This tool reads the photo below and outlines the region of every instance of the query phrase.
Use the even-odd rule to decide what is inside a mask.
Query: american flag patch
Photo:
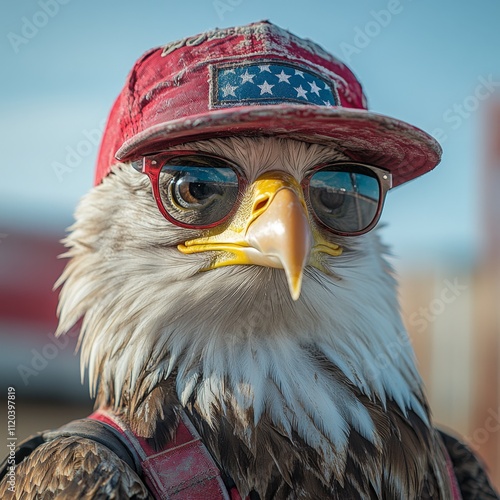
[[[301,66],[273,61],[253,61],[248,63],[234,65],[212,66],[211,91],[211,102],[213,107],[224,107],[254,104],[276,104],[288,102],[326,106],[339,106],[337,92],[333,83]]]

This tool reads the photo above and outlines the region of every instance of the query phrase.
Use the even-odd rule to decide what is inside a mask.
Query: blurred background
[[[55,339],[57,293],[51,290],[65,263],[56,257],[63,251],[60,243],[80,197],[91,188],[99,139],[110,108],[136,58],[151,47],[211,29],[268,19],[300,36],[310,38],[346,62],[363,82],[371,109],[409,122],[433,134],[444,147],[443,161],[435,171],[389,193],[381,233],[394,252],[391,259],[400,276],[402,310],[413,342],[437,423],[460,433],[487,462],[491,475],[500,488],[500,393],[499,372],[500,304],[500,52],[500,2],[491,0],[471,2],[411,0],[310,1],[285,0],[207,0],[169,1],[25,0],[2,2],[0,21],[2,72],[0,102],[0,134],[3,159],[0,189],[0,353],[1,405],[6,398],[8,386],[16,388],[17,434],[20,439],[35,431],[56,426],[90,412],[92,404],[80,380],[78,356],[75,352],[77,330],[62,339]],[[0,422],[1,443],[7,432],[7,422]]]

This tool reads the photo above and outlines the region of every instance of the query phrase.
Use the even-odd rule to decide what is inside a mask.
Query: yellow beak
[[[257,179],[243,200],[229,227],[222,232],[188,241],[177,247],[180,251],[187,254],[210,251],[215,252],[212,262],[205,270],[231,265],[258,265],[284,269],[292,298],[296,301],[300,295],[304,270],[310,259],[313,249],[332,255],[339,255],[343,252],[340,246],[325,241],[311,226],[306,205],[300,184],[289,174],[282,172],[268,172]]]

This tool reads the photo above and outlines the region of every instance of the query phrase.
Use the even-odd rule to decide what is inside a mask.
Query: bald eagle
[[[95,187],[82,200],[66,241],[68,263],[61,278],[59,335],[81,320],[82,375],[86,371],[97,408],[119,419],[131,433],[159,452],[176,437],[181,421],[192,425],[218,469],[226,488],[247,499],[369,499],[459,498],[458,482],[464,498],[496,498],[478,462],[471,458],[466,472],[457,473],[460,464],[446,437],[435,430],[408,338],[399,313],[395,276],[375,226],[392,179],[391,168],[354,159],[341,141],[338,145],[293,134],[234,131],[193,138],[187,126],[175,141],[164,140],[172,130],[152,133],[154,145],[121,162],[114,161]],[[41,444],[17,466],[16,499],[23,492],[32,498],[150,498],[142,477],[105,445],[83,436],[60,435]],[[252,30],[274,34],[283,32],[269,23],[260,23]],[[253,105],[279,113],[279,104],[266,102]],[[313,105],[285,104],[296,114]],[[206,36],[198,44],[213,42],[221,38]],[[2,499],[8,490],[5,480],[0,485]],[[167,58],[181,48],[163,49]],[[237,92],[225,86],[226,98]],[[320,85],[310,79],[311,91]],[[245,84],[253,74],[248,67]],[[266,71],[278,63],[273,58]]]

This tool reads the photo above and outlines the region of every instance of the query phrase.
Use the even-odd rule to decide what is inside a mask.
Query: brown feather
[[[255,428],[238,430],[230,400],[225,401],[226,414],[216,413],[209,423],[197,411],[195,397],[188,406],[187,413],[200,433],[208,449],[225,474],[235,482],[242,497],[251,494],[256,498],[267,499],[323,498],[380,499],[380,491],[385,499],[417,498],[432,490],[434,499],[450,499],[447,481],[446,463],[438,436],[413,411],[404,416],[396,403],[389,400],[385,407],[379,402],[371,401],[351,384],[351,388],[368,410],[375,424],[381,445],[377,447],[350,428],[346,459],[342,461],[340,451],[337,459],[330,463],[295,433],[291,439],[264,414]],[[150,393],[136,409],[129,425],[148,432],[156,426],[153,433],[145,435],[158,449],[167,436],[171,436],[177,425],[177,416],[181,408],[174,395],[175,377],[171,377]],[[250,443],[244,434],[251,431],[253,438]],[[338,370],[330,366],[330,372],[341,376]],[[143,421],[149,422],[147,427],[140,427]],[[172,406],[165,405],[168,400]]]
[[[138,500],[150,498],[148,491],[135,473],[109,449],[93,441],[78,437],[62,437],[41,445],[16,467],[16,478],[15,493],[10,493],[7,489],[8,485],[5,480],[0,483],[0,498],[24,499],[28,498],[47,499],[59,498],[98,499],[122,499],[127,498]]]
[[[444,445],[448,452],[454,468],[456,476],[461,488],[463,500],[475,499],[486,500],[495,500],[499,498],[498,494],[494,490],[487,476],[486,468],[468,447],[456,438],[444,432],[440,432]]]

